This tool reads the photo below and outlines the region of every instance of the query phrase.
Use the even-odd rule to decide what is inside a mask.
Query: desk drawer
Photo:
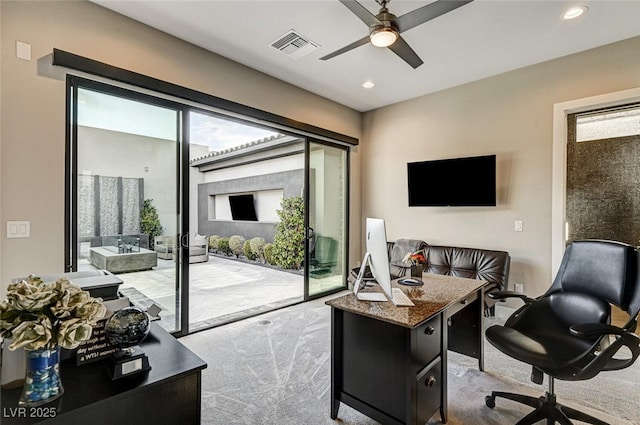
[[[442,371],[442,363],[439,356],[425,372],[420,375],[416,384],[416,416],[418,424],[424,424],[434,415],[441,405],[441,389],[443,384]]]
[[[421,369],[433,360],[436,356],[440,355],[441,349],[441,316],[439,315],[431,319],[417,328],[415,336],[416,340],[414,354],[414,358],[417,363],[418,370]]]
[[[478,299],[478,292],[476,291],[469,294],[463,299],[448,307],[447,312],[448,316],[450,317],[454,315],[462,309],[472,303]]]

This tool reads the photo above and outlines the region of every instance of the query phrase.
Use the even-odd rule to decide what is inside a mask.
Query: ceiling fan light
[[[392,45],[397,40],[398,36],[398,32],[394,28],[390,27],[379,27],[370,32],[370,40],[373,45],[377,47],[388,47]]]

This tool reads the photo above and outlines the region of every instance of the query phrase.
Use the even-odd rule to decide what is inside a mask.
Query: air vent
[[[317,49],[320,46],[306,37],[293,30],[290,30],[271,44],[271,47],[275,48],[289,57],[296,60],[308,54]]]

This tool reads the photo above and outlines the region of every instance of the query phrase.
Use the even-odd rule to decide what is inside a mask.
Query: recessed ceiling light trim
[[[586,6],[576,6],[578,7],[573,7],[569,9],[563,14],[562,18],[565,20],[570,20],[575,19],[583,15],[588,11],[588,7]]]
[[[370,89],[374,87],[375,85],[375,83],[369,80],[367,81],[365,81],[362,85],[362,87],[366,89]]]

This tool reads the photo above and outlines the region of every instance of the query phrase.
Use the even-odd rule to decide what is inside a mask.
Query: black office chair
[[[636,329],[638,313],[640,309],[640,294],[638,270],[638,254],[632,246],[612,241],[575,241],[566,250],[556,278],[548,291],[535,300],[519,293],[504,291],[495,293],[494,298],[520,297],[526,304],[508,318],[504,326],[497,325],[489,327],[486,332],[487,340],[498,349],[509,356],[533,366],[531,381],[542,385],[543,374],[549,375],[549,388],[544,397],[537,398],[518,394],[495,391],[485,398],[486,405],[491,408],[495,407],[495,397],[501,397],[531,406],[536,409],[519,421],[516,425],[528,425],[546,419],[549,425],[557,422],[563,425],[572,425],[570,418],[597,425],[609,424],[585,413],[557,403],[554,391],[554,379],[574,381],[591,379],[602,371],[622,369],[633,364],[640,353],[640,339],[632,333]],[[630,314],[629,319],[623,327],[610,326],[611,304]],[[630,351],[622,359],[613,357],[624,346]]]

